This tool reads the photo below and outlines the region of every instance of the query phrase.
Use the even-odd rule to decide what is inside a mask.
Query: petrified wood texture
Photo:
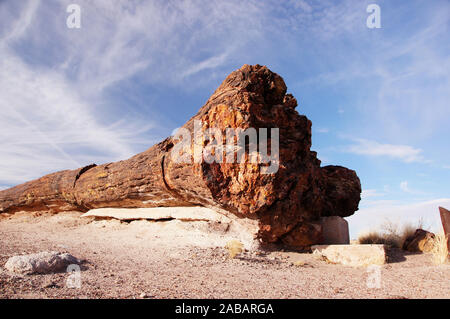
[[[281,242],[294,247],[307,247],[321,241],[320,216],[350,216],[358,209],[361,189],[360,182],[354,171],[338,166],[321,167],[316,153],[311,151],[311,121],[296,111],[297,101],[292,95],[286,93],[286,86],[282,78],[265,67],[244,65],[241,69],[231,73],[194,117],[182,126],[192,132],[194,128],[194,121],[201,121],[202,129],[217,128],[223,131],[227,128],[279,128],[279,170],[271,174],[263,174],[260,168],[265,165],[247,161],[243,163],[208,163],[204,161],[184,164],[176,161],[171,157],[170,152],[178,140],[171,137],[128,160],[96,166],[92,165],[78,170],[58,172],[4,191],[0,192],[0,212],[12,212],[22,210],[46,210],[59,211],[76,209],[86,211],[92,208],[111,207],[147,207],[200,205],[217,208],[242,217],[259,219],[260,225],[259,235],[263,242]],[[269,150],[272,141],[269,137]]]
[[[450,255],[450,211],[442,207],[439,207],[440,213],[440,215],[444,231],[444,234],[447,238],[447,245],[449,253]]]

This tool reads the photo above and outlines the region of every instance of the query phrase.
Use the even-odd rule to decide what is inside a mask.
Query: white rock
[[[229,223],[230,219],[223,215],[211,209],[203,207],[155,207],[153,208],[103,208],[93,209],[82,215],[81,217],[94,217],[100,219],[107,219],[111,218],[124,221],[141,220],[160,220],[177,219],[183,221],[212,221],[216,222]]]
[[[321,255],[327,258],[330,262],[339,263],[345,265],[358,267],[358,266],[381,265],[386,263],[386,253],[384,245],[318,245],[312,246],[313,253]]]
[[[67,253],[51,252],[42,252],[34,254],[10,257],[4,266],[8,271],[21,274],[28,274],[41,273],[39,274],[51,273],[65,270],[68,265],[73,264],[79,264],[80,262],[78,259]]]
[[[129,227],[142,228],[142,233],[147,235],[152,234],[153,238],[165,241],[177,242],[177,244],[190,245],[204,247],[222,247],[231,240],[238,240],[243,244],[245,249],[253,251],[259,248],[260,243],[257,238],[257,234],[259,230],[258,220],[254,220],[245,218],[240,218],[232,214],[225,211],[219,211],[204,207],[156,207],[152,208],[106,208],[92,209],[80,217],[92,217],[105,223],[102,227],[105,227],[113,221],[125,221],[129,222]]]

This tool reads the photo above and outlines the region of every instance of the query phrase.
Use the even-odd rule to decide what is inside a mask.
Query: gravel
[[[79,219],[80,213],[74,212],[55,215],[32,216],[24,213],[0,219],[0,298],[450,298],[450,265],[433,265],[430,254],[413,254],[395,250],[390,253],[390,262],[377,268],[353,267],[331,264],[311,254],[282,251],[245,251],[232,260],[228,256],[228,251],[223,247],[208,247],[203,243],[199,246],[192,245],[193,239],[182,236],[199,236],[196,232],[183,234],[174,239],[165,235],[164,230],[167,225],[162,224],[159,232],[146,222],[136,223],[123,223],[113,220],[100,223],[87,219]],[[29,254],[44,251],[59,251],[63,250],[85,261],[79,274],[62,272],[58,273],[26,275],[12,273],[3,267],[9,258],[16,255]],[[80,288],[69,288],[68,281],[78,274],[81,281]]]

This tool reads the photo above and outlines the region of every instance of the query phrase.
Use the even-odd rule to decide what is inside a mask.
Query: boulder
[[[42,252],[28,255],[14,256],[8,259],[5,265],[5,267],[8,271],[20,274],[44,274],[65,271],[67,267],[72,264],[79,264],[80,262],[78,259],[67,253],[62,253],[51,251],[53,252]]]
[[[433,233],[426,231],[422,229],[417,229],[414,234],[407,238],[405,240],[403,244],[402,249],[411,252],[430,252],[433,248],[435,235]]]
[[[350,244],[349,231],[348,222],[343,218],[339,216],[332,216],[328,217],[321,217],[322,233],[323,231],[322,238],[322,244],[326,244],[330,245],[335,244]]]
[[[314,254],[320,255],[327,259],[329,262],[342,264],[344,265],[356,267],[374,265],[381,265],[386,263],[386,253],[385,246],[376,244],[372,245],[358,244],[353,245],[315,245],[311,247]]]

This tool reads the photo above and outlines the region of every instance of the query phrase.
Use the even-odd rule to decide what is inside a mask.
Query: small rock
[[[52,273],[62,271],[66,269],[68,265],[73,264],[79,264],[80,262],[78,259],[67,253],[51,252],[41,252],[35,254],[16,256],[9,258],[5,265],[5,267],[8,271],[20,274],[28,274],[26,275],[37,273],[41,274]]]
[[[42,285],[42,288],[61,288],[57,283],[51,280],[46,282]]]
[[[410,252],[430,252],[433,248],[435,235],[433,233],[426,231],[422,229],[417,229],[414,234],[406,239],[403,245],[402,249],[406,250]]]
[[[292,265],[298,266],[302,266],[305,265],[305,262],[299,261],[295,261],[297,262],[293,262]]]
[[[316,245],[312,247],[313,253],[321,257],[326,262],[332,264],[338,263],[345,265],[358,267],[359,266],[366,266],[374,264],[377,265],[381,265],[386,263],[386,253],[384,245]]]

